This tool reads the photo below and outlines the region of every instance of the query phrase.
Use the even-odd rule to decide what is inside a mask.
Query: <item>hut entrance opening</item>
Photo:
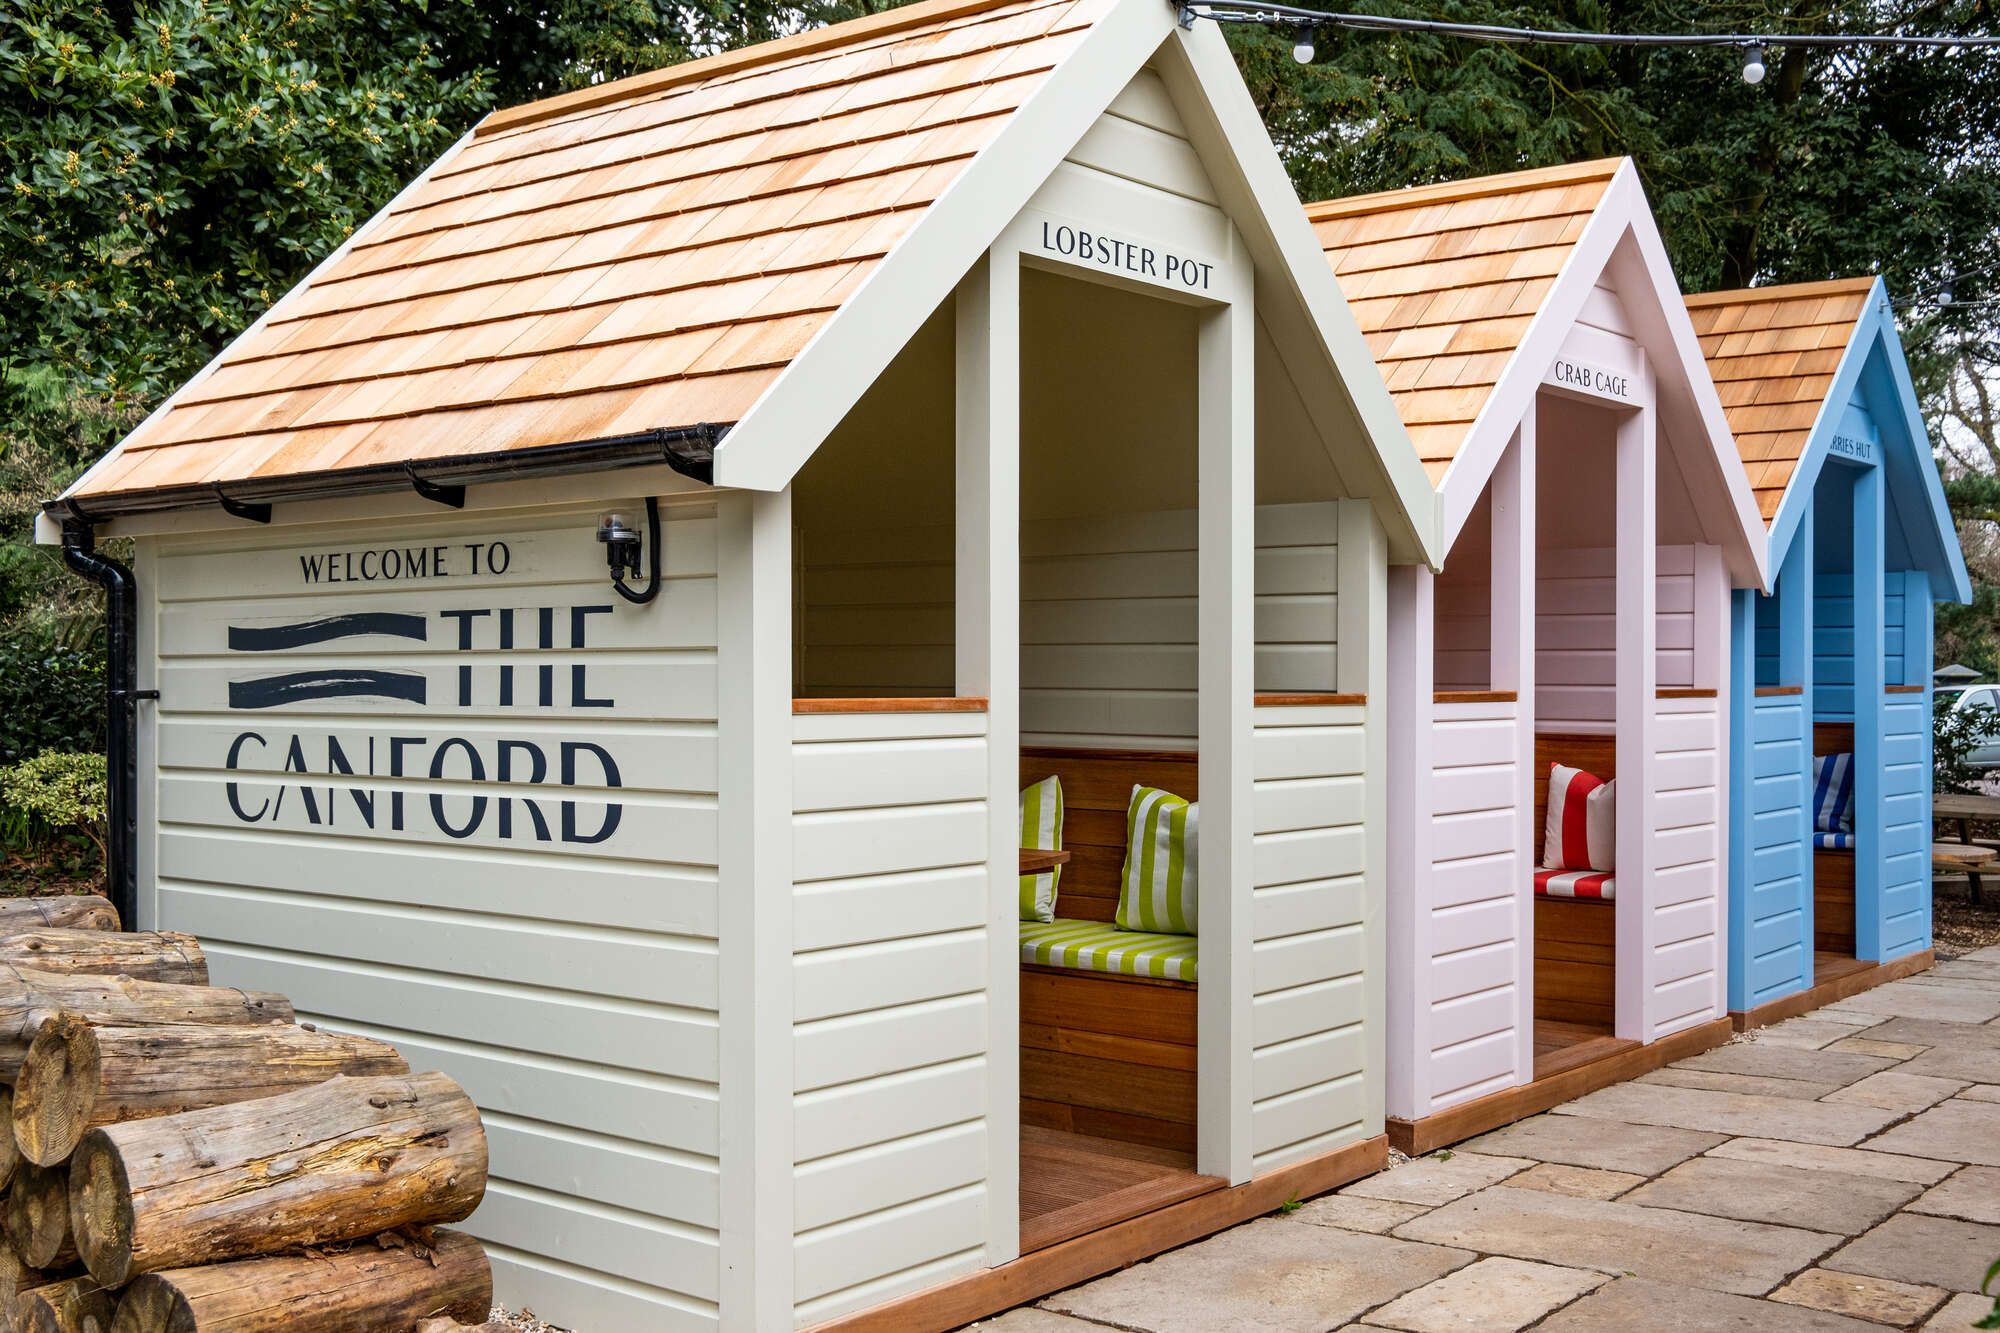
[[[1858,850],[1863,841],[1873,848],[1877,811],[1864,811],[1856,797],[1860,777],[1855,766],[1857,721],[1855,483],[1860,471],[1829,459],[1814,484],[1810,626],[1812,743],[1805,785],[1810,825],[1811,925],[1815,985],[1867,968],[1857,957],[1856,931]],[[1899,599],[1889,606],[1887,637],[1900,635]],[[1900,643],[1886,644],[1892,665],[1900,666]]]

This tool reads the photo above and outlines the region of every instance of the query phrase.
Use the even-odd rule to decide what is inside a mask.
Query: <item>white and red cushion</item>
[[[1606,874],[1614,871],[1615,781],[1607,782],[1579,769],[1553,763],[1549,775],[1543,868],[1553,871],[1589,871]]]
[[[1542,896],[1604,901],[1612,901],[1615,896],[1615,881],[1612,874],[1587,870],[1577,871],[1562,871],[1543,869],[1535,872],[1534,881],[1535,894]]]

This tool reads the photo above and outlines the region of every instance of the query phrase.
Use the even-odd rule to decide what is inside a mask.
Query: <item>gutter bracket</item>
[[[238,519],[261,524],[268,524],[272,521],[273,507],[270,503],[253,503],[236,500],[225,493],[221,485],[217,484],[214,489],[217,500],[224,512]]]
[[[406,465],[405,471],[413,488],[419,496],[435,503],[456,509],[464,509],[466,489],[463,485],[444,485],[433,482],[419,475],[413,462]]]

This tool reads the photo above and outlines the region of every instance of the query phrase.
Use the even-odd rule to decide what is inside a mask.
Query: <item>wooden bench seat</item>
[[[1615,1009],[1615,904],[1612,900],[1538,896],[1534,900],[1534,1013],[1537,1018],[1613,1030]],[[1606,781],[1615,779],[1615,738],[1609,735],[1549,732],[1536,734],[1534,750],[1534,860],[1539,863],[1546,822],[1550,767],[1557,763],[1583,770]]]
[[[1854,956],[1856,949],[1856,858],[1854,849],[1813,846],[1814,951]],[[1812,750],[1814,757],[1854,752],[1854,729],[1851,722],[1814,721]]]
[[[1021,1113],[1024,1124],[1191,1152],[1195,1145],[1197,983],[1025,963],[1021,975]],[[1064,848],[1072,854],[1058,881],[1056,911],[1060,919],[1108,924],[1115,920],[1130,791],[1135,784],[1154,786],[1197,800],[1196,762],[1193,753],[1028,746],[1021,749],[1021,786],[1059,775],[1064,791]]]

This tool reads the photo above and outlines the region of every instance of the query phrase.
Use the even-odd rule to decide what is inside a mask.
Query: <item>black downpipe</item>
[[[106,605],[107,820],[108,824],[107,873],[109,896],[125,929],[133,929],[136,915],[137,787],[137,726],[136,586],[131,569],[96,551],[93,531],[89,524],[72,520],[63,524],[63,556],[68,568],[104,589]]]

